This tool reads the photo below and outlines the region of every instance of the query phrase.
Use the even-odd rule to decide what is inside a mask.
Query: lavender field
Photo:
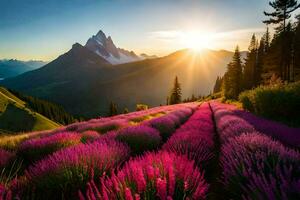
[[[143,111],[120,115],[108,118],[100,118],[69,125],[55,130],[29,133],[1,138],[0,161],[0,200],[23,199],[78,199],[82,200],[111,199],[129,200],[150,199],[159,199],[163,200],[182,199],[300,199],[300,129],[288,127],[284,125],[261,118],[228,104],[222,104],[216,101],[199,103],[190,103],[159,107]]]

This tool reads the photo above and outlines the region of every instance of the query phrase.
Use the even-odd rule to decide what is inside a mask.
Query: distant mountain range
[[[121,59],[128,51],[115,48],[111,39],[106,37],[101,30],[97,35],[90,38],[85,47],[77,43],[67,52],[43,67],[0,82],[0,84],[12,89],[61,104],[66,110],[75,115],[90,117],[107,114],[110,102],[112,101],[118,105],[120,111],[126,107],[130,110],[134,110],[137,103],[144,103],[152,106],[156,106],[160,104],[165,104],[167,96],[172,86],[175,76],[178,76],[180,82],[183,90],[183,97],[189,97],[193,94],[208,94],[212,89],[217,76],[223,75],[226,70],[226,66],[232,60],[233,52],[207,50],[199,54],[187,49],[179,51],[161,58],[143,59],[137,58],[138,61],[117,65],[115,61],[120,56],[119,62],[125,61]],[[137,57],[134,53],[130,53],[132,59]],[[91,45],[99,41],[99,45]]]
[[[14,59],[3,59],[5,60],[0,60],[0,79],[3,79],[16,76],[28,71],[30,71],[41,67],[46,64],[47,64],[47,62],[41,61],[37,61],[33,60],[29,61],[22,61]]]

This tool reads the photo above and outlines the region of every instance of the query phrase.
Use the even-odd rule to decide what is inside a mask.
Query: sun
[[[196,51],[201,51],[204,49],[211,47],[213,42],[213,33],[197,31],[189,31],[191,32],[186,32],[183,34],[182,35],[182,42],[185,47],[188,48],[192,49]]]

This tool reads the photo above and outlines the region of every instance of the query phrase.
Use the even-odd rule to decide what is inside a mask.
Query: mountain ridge
[[[153,59],[148,59],[116,65],[112,65],[103,58],[76,42],[71,49],[43,67],[39,69],[0,82],[3,86],[34,96],[60,104],[69,112],[74,115],[91,117],[108,114],[108,105],[112,101],[118,104],[120,109],[127,108],[133,111],[137,103],[145,103],[151,106],[156,106],[164,103],[172,84],[174,76],[178,76],[183,88],[183,98],[188,97],[194,94],[207,94],[211,91],[216,77],[221,75],[226,71],[226,66],[233,56],[232,52],[222,52],[210,50],[202,54],[195,54],[190,50],[183,50],[175,52],[167,56]],[[189,80],[201,80],[195,82]]]
[[[29,71],[39,68],[46,64],[48,62],[31,60],[27,61],[23,61],[15,59],[3,59],[1,60],[0,61],[0,78],[4,79],[7,78],[16,76],[26,72]]]

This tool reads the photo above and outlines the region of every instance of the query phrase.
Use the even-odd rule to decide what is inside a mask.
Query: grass
[[[240,101],[234,100],[229,100],[221,99],[221,101],[222,103],[231,104],[235,106],[239,109],[243,109],[243,105]]]
[[[166,114],[165,112],[157,112],[159,113],[154,113],[147,115],[142,116],[134,118],[131,119],[130,122],[131,125],[136,125],[144,121],[145,121],[155,118],[160,117]]]
[[[104,134],[110,131],[117,130],[121,127],[117,124],[109,124],[107,125],[106,125],[90,129],[87,130],[90,130],[95,131],[99,133],[100,134]]]
[[[0,136],[0,148],[6,149],[9,150],[15,150],[18,145],[19,144],[23,141],[29,138],[28,134],[22,133],[24,134],[12,135],[4,135]]]
[[[59,127],[60,125],[54,122],[40,114],[33,111],[26,107],[25,102],[19,99],[3,87],[0,87],[0,133],[6,133],[6,134],[14,132],[15,133],[19,132],[36,131],[52,129]]]

